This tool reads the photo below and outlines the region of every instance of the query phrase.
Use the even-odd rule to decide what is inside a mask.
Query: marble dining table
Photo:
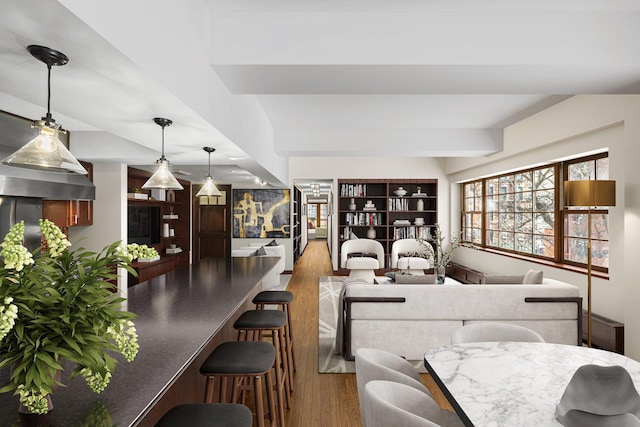
[[[561,425],[555,418],[556,407],[573,375],[580,366],[591,364],[603,366],[621,366],[629,372],[636,389],[640,391],[640,362],[616,353],[586,347],[544,343],[497,342],[482,342],[451,345],[425,352],[424,363],[427,370],[451,404],[466,426],[491,427],[557,426]]]

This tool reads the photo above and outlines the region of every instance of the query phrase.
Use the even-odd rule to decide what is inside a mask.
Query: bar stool
[[[227,400],[234,404],[237,398],[237,383],[241,378],[254,379],[254,395],[257,426],[263,427],[265,415],[263,406],[262,385],[262,376],[265,376],[267,400],[269,407],[269,418],[272,426],[275,422],[275,408],[273,392],[273,382],[271,370],[274,366],[277,370],[276,360],[278,359],[276,349],[271,343],[258,341],[248,342],[236,341],[234,342],[225,342],[217,346],[201,366],[200,373],[207,377],[205,391],[205,403],[211,403],[213,399],[215,377],[220,377],[220,403],[227,403]],[[231,399],[227,399],[228,381],[228,377],[232,378],[233,386]]]
[[[253,423],[252,414],[248,407],[240,404],[228,403],[201,403],[197,404],[184,404],[176,406],[163,415],[155,427],[181,427],[185,426],[196,427],[251,427]]]
[[[293,371],[297,370],[297,363],[295,357],[295,352],[292,321],[291,315],[289,307],[294,298],[293,294],[289,291],[283,290],[272,290],[270,291],[261,291],[253,298],[252,302],[256,305],[256,309],[260,310],[264,309],[266,305],[278,305],[287,315],[287,323],[285,326],[285,338],[287,345],[289,345],[291,349],[290,353],[292,359],[290,364],[293,368]]]
[[[276,390],[278,397],[279,410],[283,410],[284,400],[288,409],[291,407],[290,396],[291,392],[291,388],[289,372],[289,362],[290,358],[287,355],[288,348],[285,343],[284,334],[284,329],[287,319],[286,313],[278,310],[248,310],[239,316],[233,326],[238,332],[238,341],[259,341],[263,339],[265,332],[270,334],[273,345],[276,349]]]

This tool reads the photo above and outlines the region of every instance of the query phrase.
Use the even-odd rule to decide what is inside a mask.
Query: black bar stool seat
[[[255,329],[268,329],[284,327],[287,321],[287,315],[283,311],[275,310],[248,310],[243,313],[236,321],[234,324],[234,328],[238,330]]]
[[[289,303],[293,301],[293,295],[290,291],[275,290],[273,291],[261,291],[253,298],[252,302],[255,304],[278,304]]]
[[[267,396],[268,412],[271,426],[276,423],[275,398],[273,394],[273,382],[270,369],[278,367],[279,354],[272,343],[260,341],[232,341],[222,343],[216,347],[200,367],[200,373],[206,377],[205,394],[205,403],[213,403],[214,393],[214,380],[217,376],[220,380],[220,394],[219,399],[220,403],[236,403],[238,397],[237,393],[240,386],[239,382],[243,379],[251,379],[253,383],[253,390],[256,412],[256,422],[258,427],[263,427],[265,415],[263,403],[262,377],[264,376],[266,383],[265,389]],[[228,383],[227,378],[234,380],[231,392],[231,398],[227,400]]]
[[[197,403],[193,404],[183,404],[175,407],[168,411],[159,421],[155,427],[181,427],[185,426],[196,427],[251,427],[253,423],[253,417],[251,412],[248,407],[240,404],[226,403]]]
[[[254,341],[233,341],[220,344],[201,365],[200,373],[204,375],[236,375],[241,376],[249,374],[255,374],[268,371],[273,366],[275,359],[275,349],[273,345],[267,342]]]

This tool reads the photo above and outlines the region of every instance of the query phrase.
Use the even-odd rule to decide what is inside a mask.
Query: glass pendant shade
[[[157,161],[158,167],[156,171],[142,187],[142,189],[162,189],[183,190],[183,187],[177,180],[170,171],[168,167],[169,163],[166,159],[162,158]]]
[[[51,72],[52,66],[62,66],[68,63],[68,57],[63,53],[44,46],[32,45],[26,47],[33,57],[46,64],[48,71],[47,88],[47,114],[39,121],[35,122],[32,126],[40,128],[39,135],[1,162],[11,166],[56,172],[85,174],[89,172],[80,164],[59,139],[58,134],[60,130],[60,125],[56,124],[51,115],[50,107],[51,95]]]
[[[74,157],[64,145],[58,137],[59,131],[59,125],[48,125],[43,121],[39,121],[37,125],[40,129],[40,133],[25,145],[2,161],[2,163],[12,166],[56,172],[87,174],[87,170]]]
[[[206,177],[205,182],[203,186],[198,192],[196,195],[197,197],[204,196],[221,196],[220,192],[215,185],[213,181],[213,179],[210,175]]]
[[[215,150],[215,148],[209,147],[203,147],[203,150],[208,153],[208,174],[205,179],[205,182],[203,186],[196,195],[196,197],[205,196],[221,196],[220,192],[215,185],[212,178],[211,173],[211,163],[210,161],[211,155]]]

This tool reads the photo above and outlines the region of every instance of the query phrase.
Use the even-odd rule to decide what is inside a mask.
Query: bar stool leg
[[[283,310],[287,316],[286,333],[288,342],[290,342],[290,349],[292,365],[293,370],[297,372],[297,363],[295,358],[294,343],[293,330],[291,318],[289,310],[289,304],[283,304]]]
[[[290,409],[290,399],[288,390],[283,390],[286,386],[286,377],[283,373],[281,358],[281,353],[279,347],[279,340],[277,337],[277,331],[273,331],[274,338],[273,341],[276,348],[276,358],[274,366],[276,379],[276,389],[279,409],[280,423],[284,427],[284,407],[285,395],[286,397],[286,407]]]

